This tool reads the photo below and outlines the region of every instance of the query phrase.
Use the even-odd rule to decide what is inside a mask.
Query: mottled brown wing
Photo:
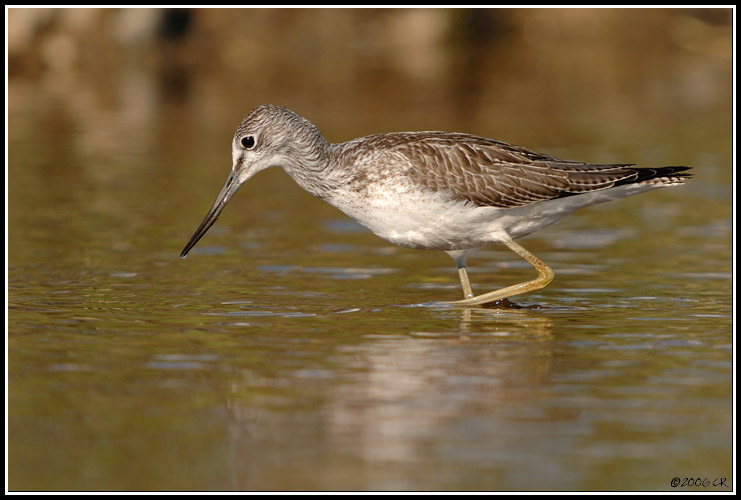
[[[558,159],[498,141],[470,135],[433,132],[395,134],[393,144],[386,144],[389,150],[402,155],[409,161],[410,175],[419,183],[433,190],[446,190],[453,193],[455,197],[481,205],[509,208],[549,199],[603,189],[639,180],[641,169],[630,168],[630,164],[591,164]]]

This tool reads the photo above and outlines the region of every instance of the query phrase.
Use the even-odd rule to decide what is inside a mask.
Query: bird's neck
[[[308,140],[298,140],[292,143],[291,153],[284,162],[283,167],[287,174],[293,178],[296,183],[309,193],[322,199],[327,199],[342,181],[342,176],[338,175],[336,162],[332,161],[334,144],[327,142],[317,130]]]

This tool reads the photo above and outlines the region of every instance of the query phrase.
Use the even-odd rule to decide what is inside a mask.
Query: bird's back
[[[689,176],[689,167],[675,166],[652,168],[638,168],[631,164],[598,164],[564,160],[503,142],[467,134],[440,132],[410,132],[400,133],[380,134],[363,138],[364,147],[376,152],[376,161],[382,163],[396,163],[399,169],[403,168],[410,179],[428,189],[449,191],[457,198],[482,206],[512,208],[550,199],[578,195],[628,184],[648,184],[657,186],[682,184]]]

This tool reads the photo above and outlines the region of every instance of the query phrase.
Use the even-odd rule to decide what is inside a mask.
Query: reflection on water
[[[732,478],[732,242],[731,32],[729,10],[590,9],[540,10],[372,9],[140,10],[10,9],[8,105],[8,483],[13,490],[670,490],[673,477]],[[574,159],[693,165],[696,175],[689,184],[583,210],[522,242],[557,271],[549,288],[513,300],[520,307],[460,309],[440,304],[461,294],[455,267],[447,255],[393,247],[301,190],[278,168],[264,172],[245,185],[187,261],[177,256],[231,168],[229,145],[235,126],[255,104],[285,103],[316,123],[332,142],[376,132],[406,129],[443,129],[478,133]],[[529,280],[533,270],[503,246],[472,252],[469,271],[476,292]],[[730,491],[725,485],[693,490]]]

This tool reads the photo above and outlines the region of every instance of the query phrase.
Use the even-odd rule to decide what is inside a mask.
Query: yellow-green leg
[[[458,267],[458,272],[462,287],[465,298],[469,299],[474,297],[471,287],[469,279],[467,273],[466,267]]]
[[[448,302],[448,303],[458,305],[479,305],[507,298],[516,295],[527,293],[541,289],[548,285],[554,279],[555,274],[551,268],[538,258],[523,247],[512,240],[503,243],[519,255],[538,271],[538,277],[533,280],[521,283],[477,296],[473,296],[465,265],[465,254],[456,255],[452,255],[458,266],[458,271],[465,298],[461,300]]]

